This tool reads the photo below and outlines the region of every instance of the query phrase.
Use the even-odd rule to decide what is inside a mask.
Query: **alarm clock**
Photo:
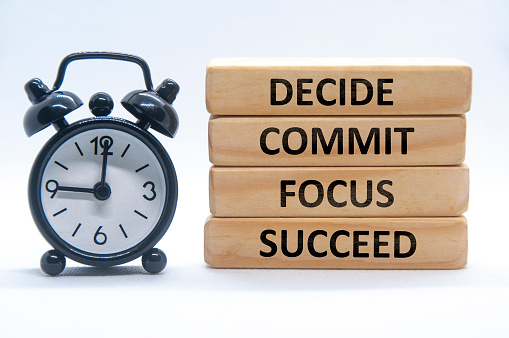
[[[42,235],[54,249],[43,254],[40,264],[42,270],[49,275],[57,275],[65,269],[66,257],[80,263],[95,266],[111,266],[125,263],[142,256],[142,265],[148,273],[159,273],[165,268],[167,260],[163,251],[154,247],[166,232],[174,216],[177,200],[177,178],[173,164],[163,145],[147,130],[150,128],[173,139],[178,129],[178,117],[172,105],[179,90],[177,83],[167,78],[154,91],[149,66],[142,58],[133,55],[107,52],[83,52],[68,55],[61,62],[54,85],[51,91],[40,79],[34,78],[26,83],[25,90],[32,105],[27,111],[24,118],[24,130],[29,137],[50,125],[54,126],[57,132],[43,147],[36,158],[29,177],[28,192],[29,205],[34,221]],[[68,91],[58,91],[63,81],[67,66],[70,62],[81,59],[109,59],[134,62],[142,68],[146,89],[129,92],[121,101],[122,106],[136,118],[136,122],[109,116],[113,108],[113,100],[108,94],[100,92],[93,95],[88,102],[93,117],[69,124],[64,117],[84,104],[78,96]]]

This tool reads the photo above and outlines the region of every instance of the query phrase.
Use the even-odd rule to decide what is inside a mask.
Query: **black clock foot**
[[[42,255],[41,259],[40,264],[42,271],[51,276],[55,276],[61,273],[64,269],[66,264],[66,260],[64,256],[55,250],[50,250]]]
[[[165,269],[167,262],[166,256],[162,250],[154,248],[146,252],[142,257],[142,264],[145,270],[150,273],[155,274],[159,273]]]

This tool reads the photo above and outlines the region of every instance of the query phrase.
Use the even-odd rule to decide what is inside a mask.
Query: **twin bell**
[[[51,90],[38,78],[31,79],[25,85],[25,90],[32,105],[24,115],[24,130],[29,137],[52,124],[58,130],[62,129],[69,125],[64,117],[84,104],[75,93],[67,91],[58,91],[63,81],[67,65],[74,60],[83,59],[113,59],[137,63],[142,69],[147,90],[134,90],[127,94],[121,101],[122,106],[134,116],[137,120],[136,124],[143,129],[151,128],[166,136],[173,138],[178,130],[179,121],[177,114],[172,105],[179,91],[178,83],[170,79],[165,79],[154,91],[148,65],[145,60],[137,56],[126,54],[106,52],[83,52],[71,54],[64,58],[60,64],[55,84]],[[101,117],[109,115],[113,108],[113,101],[110,95],[101,92],[93,95],[89,102],[89,108],[94,116]]]

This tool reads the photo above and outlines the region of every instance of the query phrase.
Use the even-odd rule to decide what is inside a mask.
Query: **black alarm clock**
[[[61,61],[54,85],[51,90],[39,79],[35,78],[27,82],[25,89],[29,99],[33,104],[26,113],[24,119],[24,130],[29,137],[52,124],[58,132],[45,144],[35,160],[29,177],[28,196],[32,216],[40,232],[54,249],[47,252],[41,258],[41,270],[50,275],[58,275],[65,267],[65,257],[84,264],[95,266],[110,266],[125,263],[142,256],[142,264],[145,270],[151,273],[160,273],[167,266],[164,252],[154,247],[166,232],[173,218],[177,201],[177,179],[172,161],[162,145],[147,129],[151,128],[164,135],[173,138],[178,130],[178,117],[172,105],[179,90],[177,83],[168,78],[154,91],[148,65],[142,58],[133,55],[105,52],[84,52],[69,55]],[[107,93],[96,93],[90,98],[89,107],[94,117],[68,124],[65,116],[84,104],[74,93],[58,90],[63,82],[67,64],[78,59],[111,59],[133,62],[139,65],[143,72],[146,90],[136,90],[129,93],[121,100],[122,106],[138,120],[134,123],[124,119],[109,117],[113,107],[113,99]]]

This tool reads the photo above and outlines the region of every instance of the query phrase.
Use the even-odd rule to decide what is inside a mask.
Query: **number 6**
[[[98,245],[104,245],[106,243],[107,239],[107,235],[105,233],[101,232],[100,231],[103,226],[100,226],[97,230],[94,236],[94,242]],[[104,237],[102,241],[100,241],[98,240],[98,236],[99,236],[102,235]]]

